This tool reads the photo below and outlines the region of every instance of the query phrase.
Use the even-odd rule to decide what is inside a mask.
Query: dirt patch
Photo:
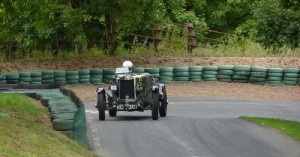
[[[258,100],[263,100],[286,101],[300,101],[300,87],[298,86],[295,87],[291,86],[272,86],[266,85],[262,86],[260,85],[244,84],[234,83],[212,82],[205,82],[195,83],[191,82],[187,83],[179,83],[173,82],[175,83],[167,84],[167,90],[168,96],[175,97],[181,96],[184,97],[202,97],[225,98],[237,99]],[[98,86],[91,85],[87,86],[80,85],[72,86],[69,85],[65,87],[72,90],[83,100],[87,100],[96,99],[96,90]],[[108,84],[103,86],[107,89]]]
[[[199,65],[203,66],[214,65],[244,65],[273,67],[292,68],[300,68],[300,57],[264,57],[260,58],[250,57],[141,57],[137,58],[123,57],[99,57],[101,58],[87,59],[83,59],[64,61],[51,61],[43,62],[21,61],[10,62],[4,63],[0,63],[0,73],[8,72],[27,71],[37,71],[49,69],[54,70],[72,70],[88,68],[102,68],[117,67],[121,66],[122,62],[126,60],[131,60],[135,66],[146,67],[181,66],[192,66]]]

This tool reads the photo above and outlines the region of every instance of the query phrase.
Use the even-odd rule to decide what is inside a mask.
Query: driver
[[[126,68],[128,68],[129,71],[132,72],[132,69],[133,65],[131,61],[127,61],[123,62],[123,65],[122,66]]]

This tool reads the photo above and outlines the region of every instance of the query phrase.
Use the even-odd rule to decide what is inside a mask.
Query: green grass
[[[300,141],[300,122],[296,121],[285,120],[281,119],[272,118],[268,118],[250,117],[244,117],[244,116],[240,118],[256,123],[266,126],[274,128],[280,131],[296,140]]]
[[[0,114],[0,156],[8,157],[15,156],[41,156],[62,157],[60,156],[69,157],[81,157],[95,156],[86,149],[82,147],[74,141],[70,139],[66,136],[58,132],[53,130],[51,124],[49,120],[49,113],[47,109],[38,104],[32,103],[34,102],[25,95],[11,94],[0,94],[0,111],[3,115]],[[4,116],[3,112],[10,114],[10,117]]]

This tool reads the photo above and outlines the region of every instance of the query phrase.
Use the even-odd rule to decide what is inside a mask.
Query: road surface
[[[97,109],[94,107],[95,101],[86,101],[85,104],[86,111],[89,141],[91,147],[97,154],[101,154],[105,157],[300,157],[300,143],[281,133],[276,130],[239,119],[240,116],[274,117],[300,121],[300,102],[282,102],[262,101],[244,100],[222,99],[194,98],[169,98],[168,114],[166,118],[160,118],[156,121],[152,120],[150,111],[140,113],[138,112],[118,112],[116,117],[111,118],[106,113],[106,121],[99,121]]]

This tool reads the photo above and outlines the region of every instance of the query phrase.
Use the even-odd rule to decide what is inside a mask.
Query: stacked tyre
[[[82,84],[90,84],[90,70],[88,69],[81,69],[83,70],[79,70],[79,83]]]
[[[234,69],[234,73],[232,77],[232,81],[236,83],[247,83],[249,82],[249,78],[251,73],[250,74],[251,70],[251,66],[245,65],[236,65],[238,66],[234,66],[233,71]]]
[[[152,75],[154,80],[155,81],[159,81],[160,77],[160,71],[159,70],[161,69],[157,68],[145,68],[145,73],[148,73]]]
[[[20,72],[19,75],[19,84],[22,84],[27,85],[31,83],[31,73],[27,72]]]
[[[217,81],[218,67],[219,66],[204,66],[203,69],[203,73],[202,77],[205,82],[210,82]]]
[[[65,85],[67,83],[66,76],[66,72],[64,71],[54,71],[53,75],[54,73],[54,84],[61,85]]]
[[[190,81],[195,82],[200,82],[202,80],[202,76],[203,68],[202,66],[190,66],[189,69],[189,77]]]
[[[66,71],[66,78],[67,84],[78,84],[79,82],[79,72],[77,71]]]
[[[52,71],[42,71],[42,84],[54,84],[54,72]]]
[[[103,71],[103,69],[90,69],[90,83],[94,85],[98,85],[102,83],[103,75],[102,77]]]
[[[103,69],[103,81],[105,84],[109,84],[112,79],[115,75],[115,70],[117,69],[113,68],[107,68]]]
[[[31,75],[31,84],[42,84],[42,73],[40,72],[32,72]]]
[[[232,82],[232,77],[234,73],[233,68],[234,70],[234,66],[230,65],[221,65],[223,66],[219,66],[218,71],[217,77],[218,81],[223,82]]]
[[[269,68],[268,71],[268,84],[272,86],[277,86],[281,84],[283,79],[283,68]]]
[[[7,74],[6,75],[6,80],[7,84],[18,84],[19,82],[19,73],[9,73]]]
[[[2,74],[0,74],[0,84],[7,84],[6,77],[6,75]]]
[[[146,72],[144,71],[146,70],[142,67],[133,67],[132,72],[138,74]]]
[[[189,82],[189,67],[176,67],[173,69],[174,77],[174,81],[181,83],[184,83]]]
[[[262,85],[264,85],[266,83],[267,77],[267,70],[269,70],[265,67],[253,66],[251,68],[251,72],[249,80],[251,84]]]
[[[285,85],[294,86],[298,85],[299,73],[300,69],[296,68],[288,68],[284,69],[284,75],[283,82]]]
[[[159,77],[159,79],[161,83],[163,83],[167,84],[172,82],[173,80],[173,67],[163,67],[159,68],[160,79]]]

